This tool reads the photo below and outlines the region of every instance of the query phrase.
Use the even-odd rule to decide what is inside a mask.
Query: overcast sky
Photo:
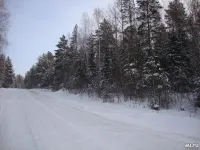
[[[61,35],[71,33],[73,29],[75,24],[79,24],[82,16],[83,12],[88,12],[88,14],[92,15],[94,8],[98,7],[105,8],[115,0],[8,0],[8,8],[11,14],[11,25],[8,37],[9,45],[6,53],[11,57],[14,67],[16,74],[20,74],[24,75],[36,61],[39,55],[48,51],[53,51]]]

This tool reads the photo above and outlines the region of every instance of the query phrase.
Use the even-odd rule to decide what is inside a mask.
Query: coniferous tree
[[[47,54],[43,54],[38,63],[42,68],[42,72],[40,72],[41,76],[40,79],[40,83],[41,83],[40,87],[45,88],[50,88],[53,84],[54,67],[54,57],[52,53],[51,52],[47,52]]]
[[[55,66],[54,79],[54,89],[57,90],[61,88],[62,86],[63,88],[63,84],[65,76],[65,69],[64,71],[65,67],[66,55],[66,51],[68,48],[68,42],[65,37],[64,34],[60,39],[60,40],[57,46],[58,48],[59,49],[55,50],[55,61],[54,68]]]
[[[64,84],[66,89],[77,91],[81,91],[87,87],[87,72],[86,74],[87,67],[86,69],[87,64],[85,54],[86,53],[82,50],[80,50],[81,46],[78,50],[78,40],[77,42],[78,36],[78,27],[76,24],[74,30],[70,39],[71,39],[70,48],[67,48],[65,55],[65,68],[66,72],[65,73]]]
[[[133,0],[122,0],[122,11],[124,15],[125,19],[125,22],[129,25],[127,26],[134,27],[136,24],[136,10],[135,1]]]
[[[32,67],[26,74],[24,81],[25,86],[28,88],[51,88],[53,84],[54,76],[54,57],[52,53],[51,52],[47,52],[47,54],[43,54],[38,58],[38,62],[33,66]]]
[[[11,60],[9,57],[7,57],[5,63],[5,74],[3,86],[5,88],[11,88],[13,86],[14,78],[14,72]]]
[[[154,46],[153,44],[155,40],[156,30],[157,32],[157,27],[159,27],[161,23],[161,17],[159,12],[162,8],[158,0],[137,0],[138,8],[138,15],[137,19],[140,23],[138,28],[138,32],[141,38],[142,50],[143,52],[146,56],[147,58],[147,55],[152,55]]]
[[[4,86],[3,85],[4,80],[5,76],[5,58],[4,54],[1,54],[0,57],[0,87]]]
[[[76,51],[78,50],[78,27],[79,26],[75,25],[74,30],[72,34],[70,46],[70,48]]]
[[[111,25],[110,24],[105,18],[101,24],[100,22],[100,28],[95,32],[99,35],[100,39],[101,59],[101,65],[100,78],[101,76],[100,83],[101,91],[103,98],[107,99],[108,93],[111,92],[112,86],[113,86],[113,82],[112,75],[113,77],[112,71],[114,66],[113,65],[113,60],[112,56],[115,45],[114,44],[115,42]]]
[[[189,41],[187,31],[187,15],[184,6],[180,1],[181,0],[173,0],[173,1],[169,3],[168,9],[166,11],[166,17],[165,15],[166,20],[167,28],[169,36],[169,47],[168,51],[166,55],[167,59],[167,68],[170,75],[170,81],[174,91],[181,92],[187,91],[189,89],[187,89],[190,83],[188,82],[192,72],[191,67],[191,60],[189,54]]]
[[[137,14],[136,10],[135,1],[133,0],[118,0],[116,4],[117,8],[120,13],[120,15],[114,19],[120,22],[121,30],[119,45],[117,50],[119,51],[117,54],[117,58],[116,60],[118,64],[118,68],[117,72],[118,78],[117,76],[118,83],[116,84],[119,84],[125,96],[127,96],[128,92],[128,90],[133,90],[132,73],[130,65],[134,64],[133,63],[133,53],[136,52],[135,46],[137,42],[135,42],[136,32],[136,12]],[[129,94],[131,93],[133,92],[129,92]],[[115,37],[116,39],[118,38],[116,37]]]
[[[97,73],[98,69],[97,71],[97,65],[95,61],[96,60],[95,55],[96,55],[95,46],[95,39],[93,35],[90,35],[89,39],[87,41],[88,57],[88,74],[87,72],[89,82],[89,86],[90,90],[95,90],[95,89],[97,85],[97,75],[98,71]]]
[[[74,63],[73,68],[74,66],[74,72],[71,79],[71,88],[75,90],[81,91],[87,88],[87,77],[86,66],[85,62],[80,58],[82,57],[77,56],[77,58]]]
[[[132,96],[135,94],[136,86],[136,80],[138,80],[139,76],[139,70],[138,66],[140,65],[138,59],[139,61],[138,52],[139,48],[138,47],[138,39],[136,27],[133,27],[129,26],[125,29],[124,34],[124,39],[123,44],[124,42],[124,47],[123,54],[120,56],[124,59],[122,59],[123,67],[123,71],[124,75],[123,76],[124,84],[124,88],[123,90],[125,95],[128,96]]]
[[[160,11],[162,8],[158,0],[137,0],[138,6],[139,15],[138,15],[137,19],[140,23],[138,30],[138,32],[140,39],[140,52],[143,56],[142,59],[143,63],[142,74],[143,75],[142,80],[138,83],[143,86],[141,87],[148,91],[148,96],[154,98],[150,101],[154,104],[156,103],[158,104],[160,103],[160,99],[155,95],[158,95],[161,87],[162,89],[164,85],[165,87],[168,79],[167,74],[162,67],[160,62],[158,50],[155,44],[158,38],[162,24],[161,18]]]
[[[42,86],[43,82],[43,76],[46,70],[46,66],[47,68],[45,61],[46,54],[45,56],[45,54],[41,54],[43,55],[39,57],[38,60],[38,61],[35,67],[36,71],[35,69],[36,82],[35,83],[36,87],[40,88],[44,88],[43,84]]]

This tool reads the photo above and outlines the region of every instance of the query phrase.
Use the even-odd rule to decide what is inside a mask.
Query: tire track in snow
[[[18,107],[22,109],[18,109],[23,111],[21,111],[21,114],[23,114],[26,125],[27,128],[29,133],[31,133],[28,135],[30,135],[33,142],[33,144],[35,148],[35,150],[40,150],[38,146],[37,142],[34,135],[29,123],[28,124],[27,114],[25,112],[24,107],[21,106],[21,102],[23,101],[21,98],[21,94],[20,92],[18,99],[19,100]],[[23,95],[24,97],[24,92]]]
[[[87,139],[90,141],[91,141],[95,138],[94,137],[93,133],[90,133],[86,131],[80,129],[80,128],[81,127],[76,124],[68,122],[70,121],[65,119],[67,118],[65,118],[60,115],[54,110],[37,99],[38,97],[35,96],[41,96],[41,94],[39,93],[33,92],[31,91],[29,95],[30,96],[31,96],[35,103],[37,105],[42,108],[48,113],[60,120],[70,128],[72,129],[70,130],[74,132],[78,135],[84,139],[86,138]],[[95,141],[98,146],[100,150],[104,149],[103,146],[104,144],[98,141]],[[37,139],[41,138],[41,136],[36,136]],[[59,132],[59,130],[56,131]]]

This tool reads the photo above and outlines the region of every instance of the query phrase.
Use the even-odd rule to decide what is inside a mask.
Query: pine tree
[[[162,8],[158,0],[137,0],[138,8],[138,15],[137,19],[140,23],[138,28],[138,32],[141,38],[140,39],[142,43],[143,49],[145,55],[152,55],[153,51],[152,50],[154,46],[153,47],[153,42],[154,44],[157,28],[158,27],[159,27],[161,23],[161,20],[160,11]]]
[[[139,88],[143,88],[143,89],[148,91],[149,97],[152,104],[161,104],[161,100],[160,98],[162,91],[168,87],[169,87],[168,79],[168,75],[166,71],[163,67],[161,63],[160,55],[164,50],[159,40],[159,38],[163,31],[162,28],[164,28],[162,24],[161,18],[160,11],[162,8],[158,0],[137,0],[138,6],[139,15],[138,15],[137,19],[140,23],[138,30],[138,32],[140,39],[140,53],[144,56],[141,58],[143,62],[142,74],[143,76],[140,82],[138,82],[140,86],[143,85]]]
[[[132,27],[136,25],[136,10],[135,1],[133,0],[121,0],[121,6],[122,4],[121,9],[122,10],[120,10],[123,16],[124,20],[124,25],[128,25],[128,26]]]
[[[3,85],[3,84],[5,76],[5,58],[4,54],[1,54],[0,57],[0,89]]]
[[[125,89],[124,90],[124,94],[127,96],[132,96],[135,94],[136,86],[136,80],[138,80],[139,76],[138,65],[139,67],[139,62],[138,60],[139,58],[137,54],[138,54],[138,39],[136,27],[132,26],[129,26],[125,29],[124,34],[124,48],[122,56],[121,54],[123,66],[123,73],[124,73],[123,77]]]
[[[74,69],[73,71],[74,71],[73,75],[71,77],[71,88],[79,92],[80,92],[87,88],[87,82],[88,84],[87,78],[86,65],[85,61],[82,60],[79,54],[76,54],[79,56],[77,56],[75,61],[73,65]]]
[[[71,54],[71,58],[69,62],[68,60],[69,68],[66,73],[69,78],[68,79],[68,87],[66,88],[80,92],[85,90],[87,88],[88,82],[87,73],[87,69],[86,65],[87,63],[85,55],[85,52],[79,49],[72,47],[70,48]],[[77,38],[77,34],[72,34],[74,35],[70,38],[72,39],[76,39]],[[76,43],[72,40],[70,45],[77,45],[77,43]],[[73,32],[75,33],[75,31]],[[75,28],[76,30],[76,27]]]
[[[54,67],[54,57],[52,53],[51,52],[47,52],[47,54],[44,54],[42,60],[42,65],[41,63],[42,69],[43,70],[41,74],[42,74],[41,79],[41,87],[44,88],[50,88],[53,84]]]
[[[108,22],[105,18],[101,24],[100,22],[100,28],[95,32],[99,35],[100,39],[101,59],[101,68],[100,77],[101,77],[100,81],[100,85],[103,98],[107,99],[108,97],[108,93],[111,92],[112,87],[113,85],[113,81],[112,79],[113,73],[112,71],[114,66],[113,65],[113,60],[112,56],[115,45],[114,46],[115,40],[113,34],[112,28],[109,22]]]
[[[96,78],[97,80],[97,65],[95,61],[95,54],[96,56],[95,47],[95,40],[93,35],[90,35],[90,36],[87,41],[88,57],[88,74],[89,86],[90,90],[95,90],[94,87],[95,89],[95,85],[97,85]]]
[[[137,45],[136,36],[136,12],[135,1],[133,0],[120,0],[121,8],[120,7],[121,17],[121,21],[123,26],[122,33],[123,39],[122,37],[121,48],[120,58],[121,66],[120,73],[122,77],[121,78],[122,82],[122,86],[124,94],[127,96],[127,94],[129,95],[133,95],[134,93],[134,86],[135,82],[134,81],[137,73],[135,66],[134,57],[136,53],[136,43]]]
[[[5,74],[3,86],[5,88],[11,88],[13,86],[14,78],[14,72],[11,60],[9,57],[7,57],[5,63]]]
[[[31,68],[26,74],[24,81],[26,88],[51,88],[52,84],[53,86],[54,74],[54,57],[52,53],[51,52],[47,52],[47,54],[42,54],[38,59],[37,63],[33,66]]]
[[[170,75],[170,81],[174,91],[180,92],[183,92],[189,90],[187,89],[190,83],[188,82],[192,72],[191,67],[191,60],[189,56],[189,41],[187,31],[187,15],[183,4],[178,0],[173,0],[173,1],[169,3],[168,9],[166,11],[166,17],[165,15],[169,38],[169,49],[166,55],[167,59],[167,68]]]
[[[59,49],[55,50],[55,61],[54,68],[55,66],[54,82],[54,89],[57,90],[63,87],[63,84],[65,76],[65,70],[66,52],[68,48],[68,42],[65,37],[64,34],[60,39],[60,40],[57,46],[58,48]]]
[[[79,26],[75,25],[74,30],[72,34],[70,46],[70,48],[74,50],[75,51],[79,50],[78,49],[78,27]]]
[[[43,74],[45,73],[46,69],[47,65],[46,67],[45,59],[46,55],[45,54],[41,54],[43,55],[38,58],[38,62],[36,63],[35,70],[36,68],[35,72],[36,80],[35,84],[37,88],[44,88],[43,84],[42,86],[43,82]]]

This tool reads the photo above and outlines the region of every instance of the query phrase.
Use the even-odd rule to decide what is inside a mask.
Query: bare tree
[[[9,24],[9,17],[10,15],[6,7],[5,6],[5,0],[0,0],[0,52],[2,52],[4,47],[8,44],[7,39],[6,40]]]
[[[81,21],[81,26],[83,30],[83,34],[86,35],[90,35],[93,31],[93,25],[91,19],[87,13],[83,13]]]
[[[100,24],[104,18],[103,11],[99,8],[95,8],[94,11],[94,15],[93,13],[94,19],[98,30],[98,32],[100,28]],[[97,37],[98,35],[98,72],[99,70],[98,77],[99,87],[100,89],[101,75],[101,48],[100,44],[101,46],[100,39],[99,31]]]
[[[87,13],[83,13],[81,21],[81,25],[79,29],[78,42],[79,47],[83,52],[86,58],[86,64],[88,67],[88,52],[86,47],[87,41],[87,40],[89,37],[89,36],[93,31],[93,25],[91,19]]]
[[[113,6],[110,5],[108,8],[108,14],[107,12],[108,19],[112,25],[115,36],[116,43],[117,43],[119,36],[120,28],[119,30],[120,26],[119,27],[120,23],[120,13],[116,6],[116,4],[115,2]]]
[[[99,8],[95,8],[94,11],[94,15],[93,13],[94,17],[97,27],[98,31],[100,27],[100,22],[103,20],[104,16],[103,15],[103,11]],[[100,66],[101,60],[101,55],[100,42],[100,38],[98,34],[98,47],[99,59],[99,63],[98,61],[99,65],[99,73],[101,69],[101,64]]]
[[[198,16],[199,11],[200,13],[200,0],[188,0],[187,6],[188,4],[188,10],[189,12],[192,16],[195,22],[196,20],[197,22]]]

